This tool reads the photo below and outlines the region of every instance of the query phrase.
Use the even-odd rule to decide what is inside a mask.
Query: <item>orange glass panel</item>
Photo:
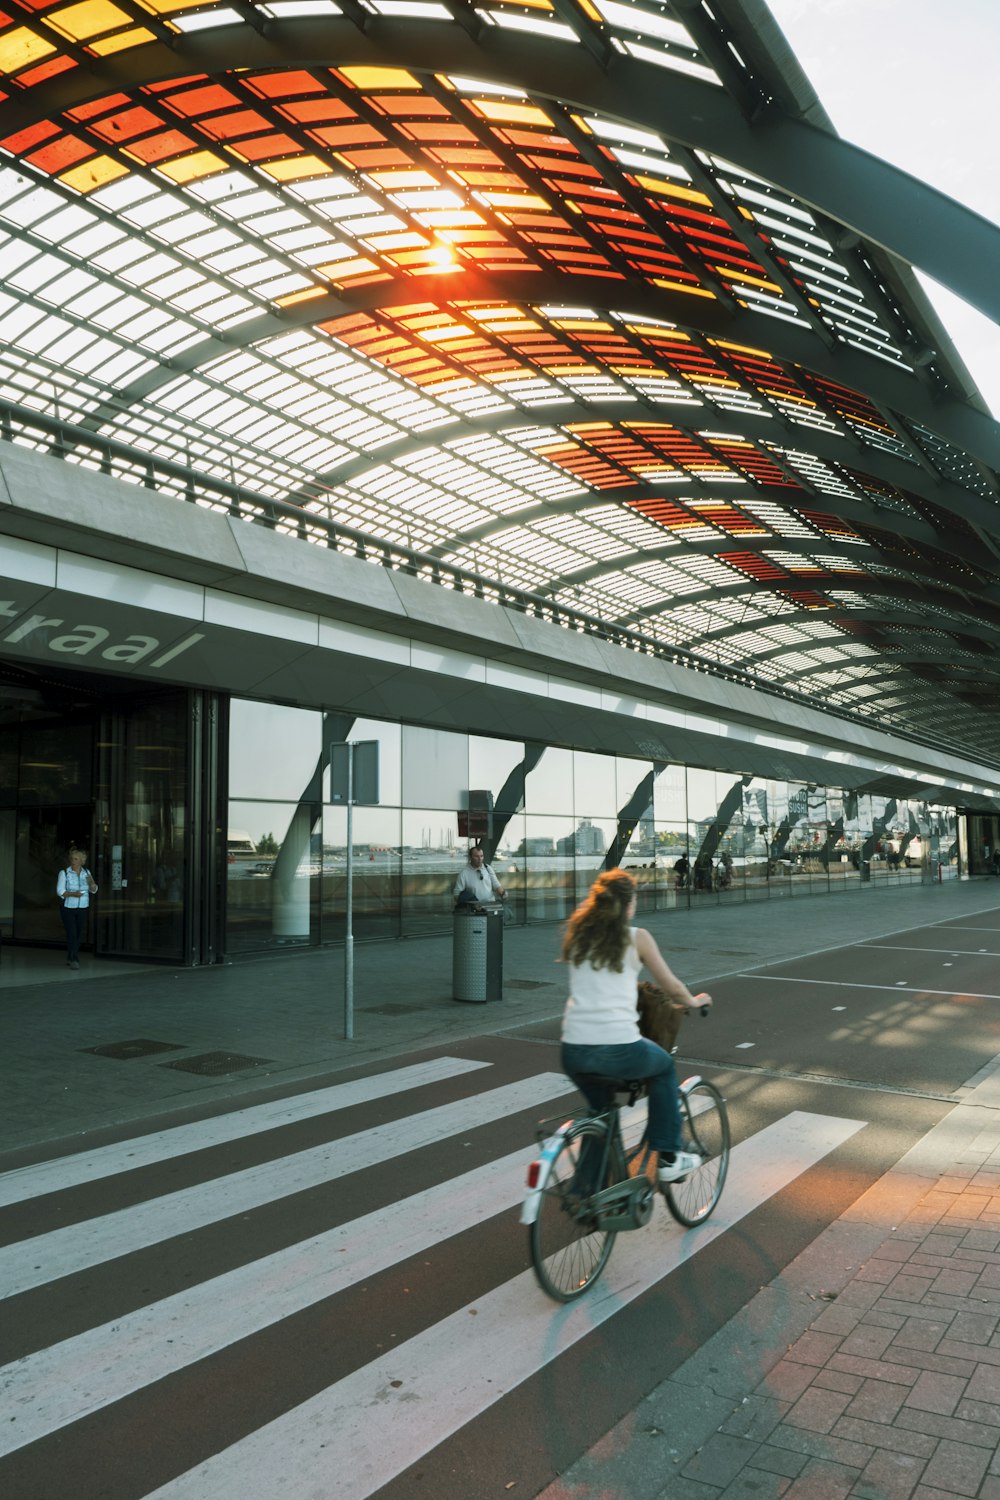
[[[282,72],[264,73],[246,78],[245,81],[252,90],[267,98],[275,98],[292,95],[324,93],[324,84],[306,71],[292,70]]]
[[[309,130],[310,136],[333,149],[340,149],[347,146],[385,141],[386,137],[362,120],[350,125]]]
[[[751,552],[719,553],[719,559],[760,582],[788,581],[789,576],[788,572],[768,559]]]
[[[50,121],[41,121],[13,135],[0,139],[0,146],[14,154],[19,155],[46,140],[59,133],[60,127]]]
[[[154,164],[189,151],[196,144],[191,138],[178,130],[169,130],[131,142],[127,148],[129,155],[146,164]]]
[[[277,134],[265,135],[227,142],[229,150],[237,157],[249,162],[270,161],[285,156],[303,156],[302,148],[288,136]]]
[[[106,141],[127,142],[140,134],[162,129],[164,122],[159,116],[143,106],[138,106],[115,114],[93,123],[90,128],[97,135]]]
[[[228,140],[245,136],[257,132],[269,132],[273,130],[272,122],[256,111],[247,109],[225,114],[201,121],[201,130],[219,140]],[[269,139],[280,139],[270,134]],[[287,136],[279,138],[287,141]]]
[[[421,116],[441,116],[450,118],[449,111],[444,103],[424,94],[412,95],[376,95],[368,101],[376,108],[392,116],[416,115]]]
[[[66,112],[67,118],[79,122],[87,121],[106,114],[109,110],[130,105],[132,101],[129,95],[122,94],[117,94],[94,100]]]
[[[478,139],[466,126],[451,122],[447,123],[410,121],[396,124],[396,130],[402,137],[417,141],[452,142],[474,142]],[[454,160],[459,162],[469,160],[471,153],[428,150],[427,155],[442,161]]]
[[[35,68],[22,72],[18,78],[18,83],[24,87],[32,87],[45,82],[60,73],[75,69],[78,65],[75,60],[67,56],[57,56]]]
[[[197,117],[240,104],[238,98],[228,90],[216,83],[205,86],[172,93],[163,100],[176,112],[188,117]]]
[[[310,124],[320,121],[329,121],[338,119],[357,118],[355,111],[345,102],[329,96],[323,98],[292,101],[276,106],[279,113],[300,124]]]
[[[77,162],[95,154],[95,149],[91,144],[70,135],[65,135],[60,139],[41,148],[24,159],[32,165],[49,174],[55,175]]]

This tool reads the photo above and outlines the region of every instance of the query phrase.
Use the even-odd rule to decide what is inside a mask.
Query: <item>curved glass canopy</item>
[[[857,216],[822,166],[839,146],[759,4],[601,0],[286,0],[209,4],[180,0],[5,0],[0,31],[0,403],[5,437],[315,541],[405,547],[437,581],[513,590],[649,649],[678,651],[712,668],[998,762],[999,434],[895,246],[865,233],[886,183],[897,193],[901,236],[920,189],[893,172],[870,183],[846,147],[840,165],[858,168]],[[968,222],[946,208],[927,244],[936,265],[961,241],[970,286]],[[815,191],[802,195],[803,152],[815,151]]]

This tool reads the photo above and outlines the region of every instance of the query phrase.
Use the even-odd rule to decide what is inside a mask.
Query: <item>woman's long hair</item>
[[[632,876],[619,868],[602,873],[594,882],[587,897],[576,910],[567,923],[561,954],[563,961],[579,966],[588,961],[595,968],[622,972],[625,953],[630,939],[626,913],[636,891],[636,883]]]

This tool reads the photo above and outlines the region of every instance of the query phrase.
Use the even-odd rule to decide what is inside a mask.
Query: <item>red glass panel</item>
[[[127,142],[137,136],[155,130],[162,130],[164,122],[162,118],[144,106],[137,106],[112,115],[91,124],[90,129],[103,140],[111,142]]]
[[[84,159],[95,154],[94,146],[73,136],[65,135],[61,139],[43,147],[25,158],[28,163],[50,174],[56,174]]]

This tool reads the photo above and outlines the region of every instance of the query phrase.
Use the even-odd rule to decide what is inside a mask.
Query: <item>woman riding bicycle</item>
[[[646,1079],[648,1084],[648,1138],[650,1147],[659,1152],[658,1182],[674,1182],[699,1167],[701,1157],[683,1149],[675,1067],[670,1053],[640,1035],[637,1011],[637,980],[643,965],[663,992],[693,1008],[712,1005],[709,994],[692,995],[667,965],[650,933],[630,925],[637,909],[636,881],[624,870],[603,871],[567,924],[561,957],[570,966],[569,995],[563,1016],[561,1065],[595,1110],[607,1109],[612,1096],[609,1087],[592,1083],[587,1076],[596,1074],[623,1080]]]

